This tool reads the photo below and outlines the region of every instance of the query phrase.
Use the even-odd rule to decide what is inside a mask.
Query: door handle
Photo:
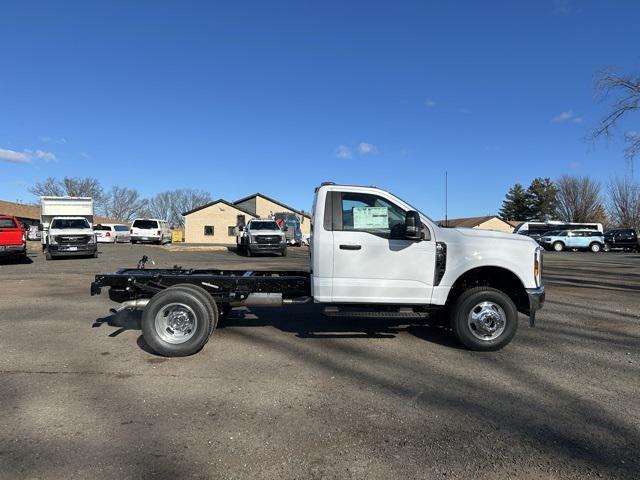
[[[345,250],[359,250],[362,248],[361,245],[353,244],[341,244],[339,247],[340,249]]]

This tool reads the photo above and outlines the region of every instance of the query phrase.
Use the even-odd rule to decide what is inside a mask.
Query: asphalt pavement
[[[133,265],[145,253],[160,267],[181,266],[251,269],[307,269],[308,250],[291,248],[287,257],[244,258],[231,251],[174,251],[157,246],[101,245],[99,259],[64,259],[47,262],[34,243],[27,263],[0,262],[0,479],[202,478],[213,479],[375,479],[495,478],[535,479],[640,478],[640,255],[628,253],[546,253],[544,262],[547,302],[532,330],[521,315],[518,334],[511,344],[499,352],[481,353],[464,350],[447,330],[426,320],[324,318],[313,304],[274,309],[236,309],[200,353],[187,358],[164,359],[149,352],[139,329],[139,315],[110,315],[107,310],[114,305],[105,294],[91,298],[88,287],[95,274]]]

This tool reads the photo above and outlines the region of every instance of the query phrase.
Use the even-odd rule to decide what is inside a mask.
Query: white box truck
[[[47,260],[62,256],[90,256],[97,257],[97,247],[95,234],[93,229],[94,213],[94,203],[92,197],[63,197],[41,196],[40,200],[41,210],[40,221],[42,225],[42,232],[41,239],[43,251]]]

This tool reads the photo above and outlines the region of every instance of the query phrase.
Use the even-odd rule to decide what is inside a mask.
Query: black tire
[[[287,249],[286,247],[282,250],[281,255],[282,257],[286,257],[287,255]]]
[[[245,255],[248,257],[252,257],[253,255],[252,251],[251,250],[249,247],[245,247]]]
[[[182,288],[175,288],[171,287],[153,296],[143,311],[142,320],[142,329],[145,342],[155,353],[169,357],[187,356],[197,352],[205,345],[209,338],[211,320],[209,312],[209,306],[195,292]],[[180,343],[172,343],[164,339],[156,328],[156,315],[162,317],[161,313],[163,309],[173,303],[177,303],[189,308],[195,316],[195,329],[190,337]]]
[[[137,241],[136,240],[132,240],[131,238],[130,243],[133,244],[137,244]]]
[[[603,246],[603,251],[606,252],[610,252],[611,250],[611,249],[610,245],[605,243],[604,248]]]
[[[595,253],[599,253],[602,249],[602,245],[598,242],[594,242],[590,244],[589,248],[591,252]]]
[[[516,306],[509,296],[499,290],[489,287],[474,287],[462,293],[453,304],[450,312],[451,324],[456,336],[461,343],[470,350],[483,351],[493,351],[501,349],[509,343],[516,334],[518,323],[518,314]],[[478,338],[476,334],[481,335],[481,332],[471,326],[469,322],[469,317],[472,311],[480,306],[484,302],[498,306],[504,314],[504,329],[496,338],[486,339]]]
[[[54,258],[48,250],[45,250],[45,260],[49,261],[54,259]]]
[[[217,305],[212,296],[203,288],[195,284],[184,283],[180,284],[176,284],[170,288],[177,288],[184,289],[198,295],[203,302],[207,305],[212,320],[211,323],[209,335],[212,335],[218,324],[221,314],[218,309]]]
[[[558,241],[559,242],[555,242],[552,247],[554,251],[558,252],[563,251],[565,247],[563,243]]]

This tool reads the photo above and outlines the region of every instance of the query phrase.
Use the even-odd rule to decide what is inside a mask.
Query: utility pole
[[[448,173],[449,172],[445,171],[445,226],[448,227]]]

